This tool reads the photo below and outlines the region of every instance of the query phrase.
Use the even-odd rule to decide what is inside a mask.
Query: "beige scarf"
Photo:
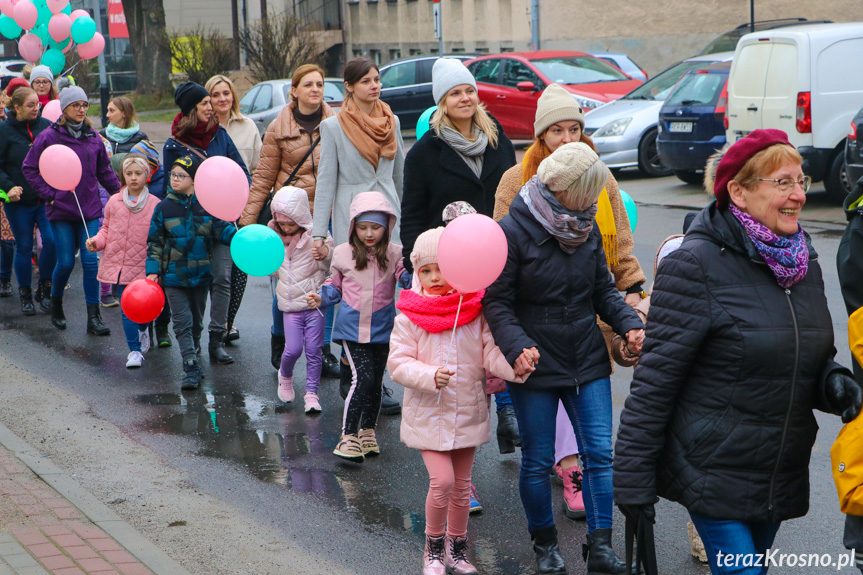
[[[395,118],[389,106],[379,100],[374,103],[371,114],[366,114],[360,110],[353,98],[346,98],[337,117],[344,132],[361,155],[377,169],[379,159],[382,157],[393,160],[397,151],[397,141],[395,131]]]

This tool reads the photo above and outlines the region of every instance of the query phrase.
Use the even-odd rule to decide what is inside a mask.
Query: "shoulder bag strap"
[[[265,203],[269,203],[273,197],[277,188],[283,187],[293,182],[296,177],[301,166],[304,165],[320,141],[320,137],[313,141],[310,147],[299,163],[296,166],[288,178],[280,185],[277,184],[269,194]]]

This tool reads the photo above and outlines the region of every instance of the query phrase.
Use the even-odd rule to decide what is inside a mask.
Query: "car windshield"
[[[682,75],[691,70],[702,68],[715,63],[707,61],[683,61],[667,69],[640,86],[622,98],[625,100],[637,100],[664,101],[670,92]]]
[[[667,98],[665,105],[702,106],[713,105],[719,96],[727,78],[727,74],[715,73],[695,73],[686,74],[680,82]]]
[[[553,58],[532,59],[531,63],[552,82],[560,84],[584,84],[613,81],[623,81],[631,79],[616,68],[597,58],[590,56],[569,56]]]
[[[701,51],[696,55],[699,56],[725,52],[731,52],[735,51],[738,42],[743,35],[750,33],[748,28],[744,30],[736,30],[724,33],[713,40]]]

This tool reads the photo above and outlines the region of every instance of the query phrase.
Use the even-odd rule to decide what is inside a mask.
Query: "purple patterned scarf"
[[[772,271],[780,287],[787,289],[803,279],[808,271],[809,253],[804,233],[799,224],[797,232],[787,237],[778,236],[751,216],[743,212],[733,204],[729,204],[729,210],[741,223],[748,236],[759,253]]]

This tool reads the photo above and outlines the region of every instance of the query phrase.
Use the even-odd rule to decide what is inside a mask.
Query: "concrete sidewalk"
[[[144,537],[44,456],[0,423],[0,575],[80,575],[84,574],[113,575],[188,575],[187,571]]]

